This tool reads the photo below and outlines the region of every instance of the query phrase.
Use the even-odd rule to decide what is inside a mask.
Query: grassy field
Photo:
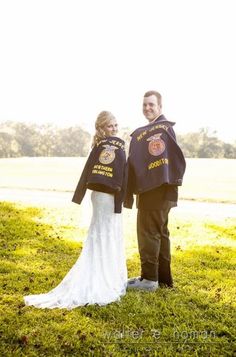
[[[235,331],[235,290],[235,277],[236,218],[223,217],[215,219],[187,212],[184,216],[171,213],[170,224],[172,247],[172,265],[175,285],[174,289],[161,288],[152,293],[128,291],[121,301],[103,307],[91,306],[68,310],[44,310],[24,306],[23,296],[35,293],[47,292],[59,283],[78,258],[87,234],[89,215],[86,209],[87,223],[84,222],[84,206],[70,205],[63,207],[32,207],[18,203],[0,202],[0,250],[1,268],[0,355],[5,357],[32,356],[144,356],[234,356],[236,352]],[[0,187],[17,187],[73,191],[79,176],[83,159],[73,158],[44,158],[32,159],[0,159]],[[181,196],[190,199],[208,201],[235,202],[235,160],[187,160],[188,167],[184,186],[181,190]],[[126,254],[129,277],[139,275],[139,261],[135,229],[136,209],[123,211]]]
[[[31,188],[66,191],[73,191],[77,183],[83,166],[85,162],[85,158],[18,158],[14,159],[0,159],[0,187]],[[187,159],[187,167],[183,185],[180,189],[180,198],[185,199],[205,201],[225,202],[236,203],[236,160],[230,159]]]
[[[23,295],[35,293],[47,292],[58,284],[77,259],[81,250],[87,232],[86,228],[80,228],[80,215],[82,207],[78,206],[77,216],[68,209],[30,207],[12,203],[2,202],[0,206],[1,270],[1,301],[0,332],[1,336],[0,355],[5,356],[171,356],[233,356],[236,347],[235,340],[235,262],[234,258],[235,248],[235,233],[236,219],[225,218],[217,222],[197,218],[190,215],[182,218],[171,218],[170,227],[172,234],[172,261],[175,289],[162,288],[152,293],[128,291],[121,301],[104,307],[92,306],[79,308],[69,311],[64,309],[44,310],[23,306]],[[128,210],[124,217],[126,251],[129,276],[139,275],[139,258],[137,252],[134,213]]]

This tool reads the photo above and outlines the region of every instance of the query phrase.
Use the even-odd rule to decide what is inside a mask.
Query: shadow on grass
[[[12,280],[17,279],[21,281],[17,288],[21,288],[23,293],[33,292],[36,293],[41,292],[45,289],[51,288],[61,280],[77,259],[80,253],[82,247],[81,243],[67,241],[63,240],[63,234],[55,233],[53,226],[38,222],[36,218],[42,217],[43,213],[42,209],[36,208],[23,208],[10,203],[1,203],[0,207],[1,211],[0,226],[1,248],[1,270],[4,280],[3,288],[6,293],[11,294],[13,286]],[[16,293],[16,287],[12,291]],[[6,278],[10,275],[10,279]],[[20,279],[16,278],[20,275]]]
[[[82,307],[69,311],[64,309],[44,310],[26,307],[22,303],[22,297],[31,293],[47,292],[58,284],[77,259],[81,249],[81,243],[64,241],[62,235],[58,235],[51,225],[39,223],[37,219],[44,213],[39,208],[23,208],[7,203],[1,203],[0,229],[3,269],[2,299],[4,310],[1,315],[2,322],[0,332],[3,337],[1,351],[4,356],[38,355],[49,356],[68,356],[111,355],[118,356],[135,355],[139,352],[146,353],[142,348],[142,343],[146,342],[148,347],[166,356],[181,356],[183,352],[192,356],[195,350],[200,354],[209,352],[208,345],[204,342],[211,343],[211,355],[216,355],[219,350],[226,351],[230,355],[234,329],[232,295],[233,288],[231,250],[227,247],[213,247],[207,246],[184,250],[178,249],[173,256],[173,273],[176,284],[174,289],[159,289],[152,293],[129,291],[120,301],[103,307],[93,306]],[[139,255],[135,253],[127,262],[130,277],[139,275]],[[202,338],[202,333],[210,333],[204,341]],[[160,332],[161,339],[157,341],[155,333]],[[192,331],[195,335],[194,340],[197,344],[192,344]]]
[[[235,224],[229,227],[227,227],[220,225],[211,223],[207,223],[205,224],[206,228],[207,228],[211,230],[220,236],[224,236],[228,238],[229,239],[236,240],[236,226]],[[233,223],[233,220],[232,221]]]

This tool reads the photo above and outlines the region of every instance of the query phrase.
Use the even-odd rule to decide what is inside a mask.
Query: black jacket
[[[75,191],[73,196],[72,201],[79,204],[81,203],[85,194],[87,188],[91,189],[91,190],[114,194],[114,213],[121,213],[122,202],[123,202],[126,183],[126,159],[124,141],[117,137],[109,137],[101,141],[93,147],[88,158]]]
[[[132,137],[130,145],[128,164],[128,179],[127,192],[125,202],[125,207],[131,208],[133,203],[133,194],[141,194],[154,189],[163,185],[179,186],[182,185],[182,181],[186,165],[184,157],[182,152],[176,141],[175,134],[173,128],[174,123],[169,121],[162,115],[152,123],[137,129],[131,134]]]

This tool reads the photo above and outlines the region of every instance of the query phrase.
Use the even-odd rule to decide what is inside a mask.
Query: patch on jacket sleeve
[[[158,156],[162,154],[165,150],[166,146],[165,147],[165,143],[161,138],[162,133],[158,133],[148,138],[147,141],[149,141],[148,150],[150,154],[154,156]]]
[[[99,162],[103,164],[109,164],[113,162],[115,158],[115,150],[118,149],[116,146],[110,145],[104,145],[102,146],[106,148],[104,149],[103,149],[99,156]]]

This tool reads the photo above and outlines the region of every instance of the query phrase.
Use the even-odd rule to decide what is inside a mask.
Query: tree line
[[[33,157],[42,156],[55,156],[60,157],[87,156],[89,152],[92,138],[90,133],[78,126],[63,128],[59,128],[51,124],[45,124],[41,125],[35,124],[28,124],[20,122],[7,121],[0,124],[0,158],[9,158],[25,156]],[[185,134],[177,135],[177,140],[186,158],[236,158],[236,143],[232,144],[226,143],[219,139],[216,135],[204,127],[198,131]],[[119,135],[126,141],[128,149],[130,138],[130,128],[121,128]]]
[[[234,144],[226,143],[218,138],[215,132],[211,133],[208,128],[202,128],[197,132],[191,132],[187,134],[177,135],[177,140],[179,145],[182,149],[185,157],[190,158],[225,158],[236,159],[236,141]]]
[[[87,132],[78,126],[65,128],[59,128],[51,124],[38,125],[36,124],[29,124],[18,122],[8,122],[10,121],[0,124],[0,157],[4,158],[27,156],[31,157],[46,156],[57,156],[61,157],[70,156],[86,156],[89,150],[91,135]]]

